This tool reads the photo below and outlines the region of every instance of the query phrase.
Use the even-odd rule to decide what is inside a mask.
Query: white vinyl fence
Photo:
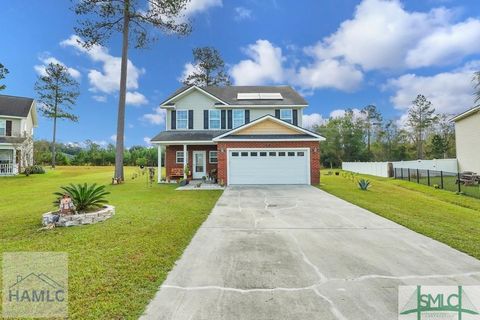
[[[371,175],[383,177],[388,177],[388,166],[389,162],[342,162],[342,169],[348,171],[358,173]]]
[[[388,167],[390,162],[393,166],[393,169],[397,168],[429,170],[449,172],[452,173],[458,173],[458,168],[457,159],[435,159],[431,160],[419,160],[407,161],[385,162],[343,162],[342,165],[343,170],[349,171],[357,173],[366,174],[383,177],[389,177],[389,172]]]

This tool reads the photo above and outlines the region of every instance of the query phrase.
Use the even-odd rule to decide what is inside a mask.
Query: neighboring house
[[[451,120],[455,122],[456,150],[457,158],[460,171],[472,171],[480,174],[480,105],[458,115]]]
[[[166,131],[161,132],[150,141],[157,146],[160,160],[163,146],[165,149],[165,164],[167,177],[171,179],[185,178],[184,169],[188,164],[193,179],[200,179],[205,176],[210,176],[216,171],[219,182],[230,185],[235,184],[318,184],[320,177],[319,167],[320,163],[320,141],[325,140],[321,136],[302,127],[303,110],[308,104],[298,93],[288,86],[244,86],[206,87],[188,86],[177,90],[159,106],[166,109]]]
[[[33,128],[37,126],[38,122],[34,99],[28,98],[4,95],[0,95],[0,176],[18,174],[23,168],[33,165]]]

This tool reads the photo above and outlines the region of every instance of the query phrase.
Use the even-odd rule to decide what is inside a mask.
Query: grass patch
[[[368,191],[363,191],[358,188],[357,183],[341,176],[323,174],[321,178],[321,189],[343,199],[402,225],[410,229],[447,244],[476,258],[480,259],[480,208],[480,200],[455,194],[444,190],[440,190],[410,182],[362,175],[358,175],[357,178],[363,177],[369,179],[372,184]]]
[[[70,183],[86,183],[110,184],[113,171],[112,167],[60,167],[43,175],[23,176],[0,178],[1,187],[0,216],[0,253],[16,251],[59,251],[69,253],[69,319],[115,319],[138,318],[201,224],[207,217],[222,191],[174,191],[177,185],[157,185],[149,186],[146,175],[131,179],[134,172],[139,172],[138,168],[126,168],[126,184],[107,187],[109,203],[116,206],[116,215],[107,221],[93,225],[65,228],[57,228],[50,231],[39,231],[41,214],[52,209],[53,192],[58,191],[60,186]]]

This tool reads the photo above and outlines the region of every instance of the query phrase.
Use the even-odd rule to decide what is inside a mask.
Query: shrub
[[[188,180],[181,178],[183,179],[180,179],[178,183],[180,187],[181,186],[184,186],[188,184]]]
[[[361,190],[367,191],[370,185],[370,181],[362,178],[363,179],[358,180],[358,185]]]
[[[34,165],[32,166],[26,167],[24,170],[24,174],[28,176],[28,175],[33,174],[44,174],[45,172],[44,168],[38,165]]]
[[[62,186],[61,189],[65,192],[59,192],[53,193],[57,196],[62,197],[65,193],[69,195],[72,199],[77,211],[84,212],[92,209],[96,209],[101,207],[108,202],[105,198],[106,195],[110,194],[110,192],[105,191],[105,185],[97,186],[97,184],[88,185],[86,184],[76,184],[78,185],[71,184],[67,186]],[[56,201],[57,205],[59,200]]]
[[[147,164],[147,159],[142,157],[143,158],[138,158],[136,161],[137,166],[141,167],[142,168],[146,166]]]

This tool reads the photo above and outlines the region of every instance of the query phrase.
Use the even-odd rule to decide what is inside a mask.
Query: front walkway
[[[228,187],[219,200],[208,219],[202,226],[146,310],[142,319],[226,319],[316,319],[327,320],[332,319],[373,320],[397,319],[398,285],[480,285],[480,262],[443,244],[418,234],[311,186],[254,186],[249,187]]]

